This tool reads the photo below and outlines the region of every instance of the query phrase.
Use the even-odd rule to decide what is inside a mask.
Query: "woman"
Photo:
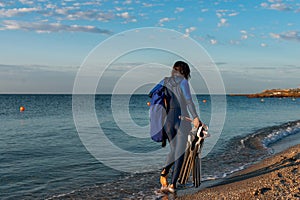
[[[159,84],[163,85],[167,88],[166,93],[168,105],[167,106],[167,118],[164,127],[170,146],[171,151],[168,156],[166,162],[165,166],[161,172],[160,181],[162,186],[161,190],[167,190],[172,193],[175,192],[177,182],[182,164],[183,164],[185,148],[186,148],[187,136],[191,129],[191,125],[190,122],[181,120],[180,116],[184,117],[189,116],[188,111],[189,111],[193,119],[193,124],[196,128],[200,126],[201,122],[196,112],[195,106],[192,100],[191,94],[188,81],[190,77],[190,69],[187,63],[181,61],[177,61],[174,65],[172,70],[171,77],[162,80]],[[172,180],[170,185],[168,185],[167,177],[171,168],[174,165],[172,176]],[[154,91],[158,87],[156,86],[150,93]]]

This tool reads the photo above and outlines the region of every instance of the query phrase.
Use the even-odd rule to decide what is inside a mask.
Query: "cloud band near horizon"
[[[43,33],[64,32],[62,31],[71,32],[82,32],[95,33],[108,35],[112,35],[114,33],[113,32],[107,29],[103,29],[93,26],[88,25],[90,26],[73,25],[69,25],[58,23],[54,23],[34,22],[28,22],[12,20],[6,20],[2,21],[2,27],[0,27],[0,30],[17,30],[30,31],[34,31],[38,33]]]

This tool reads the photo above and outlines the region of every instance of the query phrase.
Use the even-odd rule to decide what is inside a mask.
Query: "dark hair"
[[[173,70],[177,71],[178,72],[182,75],[183,75],[185,79],[187,79],[191,78],[190,73],[190,69],[188,64],[182,61],[178,61],[176,62],[175,62],[173,66]]]

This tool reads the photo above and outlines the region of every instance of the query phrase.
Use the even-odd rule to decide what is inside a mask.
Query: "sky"
[[[300,0],[259,0],[255,1],[227,0],[222,1],[164,0],[143,1],[139,0],[110,1],[106,0],[83,1],[67,0],[0,0],[0,93],[72,93],[74,81],[79,68],[93,49],[102,42],[116,34],[133,29],[148,27],[166,28],[180,32],[185,37],[189,37],[201,45],[206,51],[219,69],[227,93],[247,93],[258,92],[270,88],[293,88],[300,87],[300,59]],[[139,58],[143,56],[142,52],[114,62],[115,67],[121,69],[121,74],[125,74],[127,70],[136,67],[137,63],[143,64]],[[149,53],[153,57],[157,56],[157,62],[171,66],[177,58],[167,55],[163,57],[160,51]],[[207,91],[203,85],[195,91],[201,93]],[[195,75],[192,84],[198,84]],[[105,87],[110,83],[108,82],[101,86]]]

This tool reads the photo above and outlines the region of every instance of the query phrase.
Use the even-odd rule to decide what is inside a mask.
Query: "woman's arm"
[[[188,81],[185,79],[183,79],[180,85],[181,89],[182,89],[183,95],[186,101],[187,107],[191,115],[192,115],[193,121],[194,126],[197,127],[201,124],[200,120],[198,116],[195,108],[195,104],[193,102],[192,98]]]

